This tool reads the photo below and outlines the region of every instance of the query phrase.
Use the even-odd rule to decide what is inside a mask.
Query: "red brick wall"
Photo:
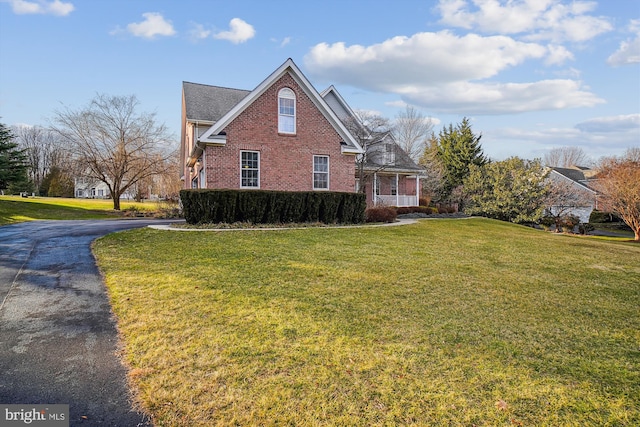
[[[313,155],[329,155],[329,190],[351,192],[355,191],[355,156],[341,154],[340,142],[343,140],[288,73],[276,82],[237,117],[225,130],[227,137],[226,145],[222,147],[207,146],[205,154],[207,188],[240,188],[240,150],[260,151],[260,189],[295,191],[313,191]],[[278,91],[285,87],[292,89],[296,95],[296,135],[278,134]]]

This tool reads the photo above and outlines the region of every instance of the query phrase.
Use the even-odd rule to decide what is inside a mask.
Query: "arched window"
[[[283,88],[278,93],[278,106],[279,110],[278,121],[278,129],[279,133],[296,134],[296,99],[295,94],[290,88]]]

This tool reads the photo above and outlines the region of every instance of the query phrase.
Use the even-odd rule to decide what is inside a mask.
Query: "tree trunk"
[[[118,211],[121,209],[120,206],[120,195],[115,193],[112,193],[113,207],[114,210]]]
[[[634,240],[638,242],[640,242],[640,228],[636,228],[635,230],[634,228]]]

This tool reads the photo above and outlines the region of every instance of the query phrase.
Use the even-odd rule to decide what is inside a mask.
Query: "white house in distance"
[[[74,194],[75,198],[107,199],[111,197],[111,195],[107,184],[94,178],[86,177],[76,177],[74,180]],[[121,195],[120,199],[129,200],[133,200],[135,195],[127,191]]]
[[[592,211],[598,208],[597,192],[588,185],[594,179],[596,172],[586,167],[573,166],[568,168],[552,167],[549,175],[549,179],[565,186],[569,190],[573,191],[575,196],[574,200],[579,201],[571,206],[549,206],[548,208],[554,215],[560,212],[569,215],[574,215],[579,218],[581,223],[588,223]]]

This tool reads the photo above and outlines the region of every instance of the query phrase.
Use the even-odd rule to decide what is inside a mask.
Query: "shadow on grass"
[[[20,201],[4,200],[0,200],[0,225],[9,224],[26,221],[35,220],[62,220],[85,219],[100,219],[117,218],[122,216],[114,211],[106,211],[90,210],[74,207],[59,206],[43,203],[33,201],[29,203],[25,203]]]

